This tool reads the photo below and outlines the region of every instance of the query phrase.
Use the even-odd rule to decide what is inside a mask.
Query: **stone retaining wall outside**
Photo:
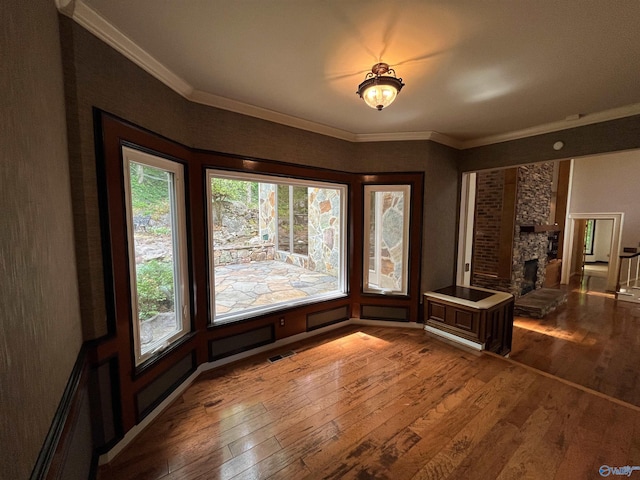
[[[216,247],[214,251],[214,265],[223,265],[244,263],[248,263],[252,261],[261,261],[274,260],[275,256],[275,249],[273,243],[264,243],[260,244],[252,245]]]

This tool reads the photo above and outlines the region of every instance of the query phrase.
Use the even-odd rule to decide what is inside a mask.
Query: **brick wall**
[[[498,271],[498,259],[504,182],[504,170],[499,170],[477,173],[475,224],[475,232],[472,262],[473,262],[473,281],[474,285],[478,276],[480,281],[488,275],[495,275]]]

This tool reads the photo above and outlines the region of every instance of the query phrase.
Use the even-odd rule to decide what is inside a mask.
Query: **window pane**
[[[285,184],[272,183],[271,177],[251,174],[237,174],[239,178],[233,178],[231,173],[210,171],[209,178],[211,201],[210,228],[212,233],[211,252],[212,263],[210,267],[214,287],[211,293],[213,321],[229,321],[275,309],[279,306],[310,302],[326,296],[344,294],[343,279],[344,264],[343,211],[344,187],[325,188],[320,185]],[[219,195],[218,185],[223,183],[234,193],[223,206],[217,206]],[[253,193],[251,201],[239,192],[249,192]]]
[[[177,201],[176,173],[183,168],[178,164],[150,156],[150,163],[136,160],[148,155],[125,149],[125,166],[128,170],[127,205],[130,226],[129,230],[133,317],[136,322],[134,326],[134,337],[136,364],[140,363],[168,343],[180,337],[186,330],[187,311],[183,308],[185,295],[184,290],[186,282],[182,278],[185,273],[182,246],[184,235],[183,205]],[[175,168],[166,169],[156,164],[166,163]]]
[[[368,288],[377,288],[379,281],[378,276],[379,266],[377,261],[379,257],[375,253],[379,251],[378,243],[379,245],[379,230],[376,226],[376,213],[377,211],[376,206],[377,194],[373,194],[369,195],[370,200],[369,223],[369,281]]]
[[[364,290],[372,292],[379,291],[386,294],[406,294],[407,290],[408,232],[408,204],[409,186],[365,186],[365,231],[369,231],[369,240],[366,245],[364,279],[365,277]]]
[[[290,206],[289,185],[278,185],[277,189],[278,195],[278,249],[283,251],[290,252],[290,236],[291,232],[290,227]]]
[[[293,239],[294,253],[304,255],[308,255],[308,191],[307,187],[293,186],[293,216],[294,220],[293,235]]]

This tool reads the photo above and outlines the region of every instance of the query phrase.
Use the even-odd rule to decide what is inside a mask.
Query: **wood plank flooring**
[[[586,276],[582,279],[576,277],[568,288],[568,303],[540,320],[518,317],[514,321],[513,349],[510,357],[514,360],[559,377],[579,384],[640,407],[640,305],[626,302],[616,302],[613,296],[604,292],[605,278]]]
[[[495,356],[464,351],[433,338],[421,330],[350,326],[287,348],[297,353],[270,365],[267,360],[276,350],[204,374],[109,465],[99,469],[99,479],[422,479],[598,479],[600,466],[640,465],[640,409],[616,403]]]

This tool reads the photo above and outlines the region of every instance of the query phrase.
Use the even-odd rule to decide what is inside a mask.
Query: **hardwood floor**
[[[613,294],[605,294],[606,279],[594,276],[587,276],[574,279],[568,288],[569,296],[567,304],[540,320],[517,317],[514,322],[513,348],[511,358],[517,361],[640,407],[640,305],[626,302],[615,302]]]
[[[599,466],[640,465],[640,410],[595,395],[502,358],[459,349],[428,336],[424,331],[393,328],[347,327],[290,347],[297,354],[272,364],[266,360],[274,351],[204,374],[109,465],[100,469],[99,479],[296,479],[300,478],[319,479],[578,479],[600,478]]]

